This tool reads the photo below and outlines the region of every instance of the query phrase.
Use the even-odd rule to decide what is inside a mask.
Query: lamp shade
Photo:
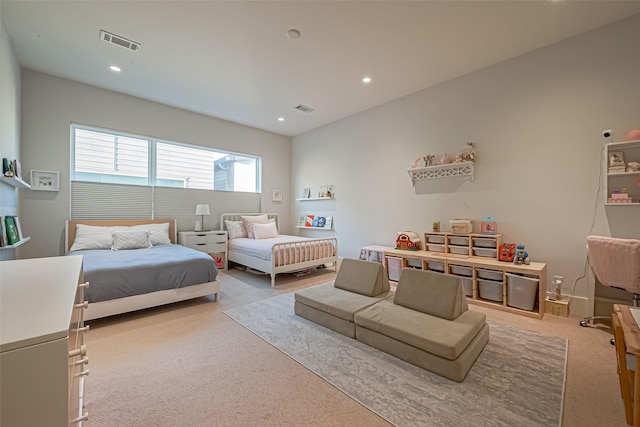
[[[197,204],[196,206],[196,210],[195,215],[210,215],[210,211],[209,206],[208,204]]]

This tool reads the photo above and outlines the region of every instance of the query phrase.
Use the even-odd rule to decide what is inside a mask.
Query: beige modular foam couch
[[[375,292],[384,290],[384,283],[389,286],[382,265],[365,261],[344,259],[336,279],[341,288],[334,287],[331,282],[297,292],[295,308],[296,314],[353,338],[351,324],[355,325],[355,339],[415,365],[457,382],[462,382],[489,340],[489,328],[484,314],[469,311],[462,285],[457,277],[421,270],[403,269],[396,292]],[[377,264],[383,275],[383,285],[377,289],[373,285],[378,279],[371,281],[375,268],[369,264]],[[370,289],[370,296],[348,290],[352,285],[361,290]],[[349,273],[340,277],[341,270],[345,265]]]

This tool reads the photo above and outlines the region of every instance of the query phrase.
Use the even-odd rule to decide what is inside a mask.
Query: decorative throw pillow
[[[265,224],[269,222],[269,219],[266,213],[261,215],[251,216],[240,216],[243,222],[247,233],[247,238],[255,238],[254,231],[254,225],[258,223],[259,224]]]
[[[111,226],[94,226],[82,224],[77,224],[74,241],[69,251],[85,250],[92,249],[110,249],[112,244],[112,233],[116,231],[121,231],[127,227]]]
[[[254,224],[254,231],[255,239],[262,239],[273,238],[278,237],[278,231],[275,222],[270,222],[266,224]]]
[[[247,238],[247,232],[244,225],[243,221],[235,221],[225,220],[225,224],[228,235],[228,239]]]
[[[169,235],[169,222],[165,223],[157,223],[143,224],[130,227],[131,229],[136,231],[141,230],[145,230],[149,232],[151,242],[153,246],[171,244],[171,241]]]
[[[113,233],[111,250],[143,249],[152,247],[149,231],[144,230],[137,231],[117,232]]]

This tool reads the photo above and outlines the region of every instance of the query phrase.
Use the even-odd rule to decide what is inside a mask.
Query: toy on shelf
[[[521,244],[520,244],[516,246],[516,248],[515,255],[513,259],[513,263],[516,264],[524,264],[528,265],[530,264],[528,252],[524,250],[525,246]]]
[[[640,171],[640,163],[636,162],[630,162],[628,163],[627,172],[635,172]]]
[[[396,240],[396,247],[395,249],[416,251],[421,249],[421,241],[418,235],[414,232],[409,230],[405,230],[405,231],[397,233]]]
[[[434,164],[435,159],[435,155],[430,154],[423,157],[425,163],[425,167],[433,166]]]
[[[487,219],[481,222],[481,229],[483,234],[496,234],[497,232],[497,222],[490,217],[487,217]]]
[[[622,191],[615,190],[608,199],[607,202],[610,203],[632,203],[633,201],[631,197],[630,198],[628,192],[625,187],[624,189],[623,187]]]
[[[499,260],[501,261],[512,262],[514,258],[516,249],[516,245],[514,244],[509,243],[505,243],[501,245],[500,244],[499,255]]]

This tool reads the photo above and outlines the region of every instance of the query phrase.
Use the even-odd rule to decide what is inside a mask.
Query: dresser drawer
[[[207,244],[207,252],[209,253],[226,252],[226,243],[222,242],[224,243],[211,243]]]

